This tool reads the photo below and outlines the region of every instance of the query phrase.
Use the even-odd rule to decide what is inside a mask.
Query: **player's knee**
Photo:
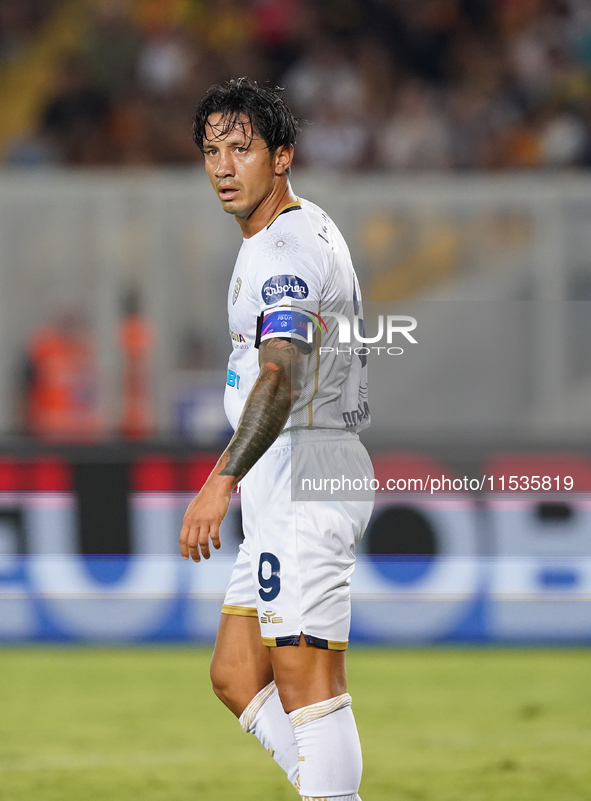
[[[282,705],[285,712],[288,713],[305,705],[302,701],[304,699],[304,695],[301,690],[297,685],[290,683],[289,684],[277,682],[278,693]]]
[[[313,665],[295,660],[293,664],[287,665],[277,665],[274,676],[280,700],[284,710],[288,714],[293,711],[305,707],[323,700],[339,696],[347,691],[346,673],[344,667],[344,658],[340,658],[341,652],[318,651],[318,656],[339,654],[338,661],[334,659],[322,659]]]

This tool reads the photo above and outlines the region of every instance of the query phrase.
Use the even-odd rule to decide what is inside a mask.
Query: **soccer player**
[[[193,139],[204,155],[207,174],[225,212],[235,215],[244,239],[229,286],[228,311],[232,343],[224,405],[235,433],[203,487],[187,508],[180,537],[181,556],[199,561],[210,557],[210,542],[220,548],[219,527],[227,511],[233,490],[240,481],[244,535],[225,599],[211,667],[213,691],[238,718],[244,730],[254,734],[282,768],[303,798],[357,801],[362,765],[360,744],[346,684],[345,658],[350,622],[350,580],[354,565],[354,550],[368,522],[374,500],[369,497],[304,501],[292,496],[292,456],[297,446],[299,471],[314,467],[315,475],[353,474],[373,477],[371,462],[356,433],[368,423],[366,360],[347,347],[337,347],[340,322],[352,307],[356,324],[362,327],[359,288],[346,243],[329,217],[319,207],[295,196],[288,181],[298,125],[279,94],[245,78],[210,88],[195,109]]]

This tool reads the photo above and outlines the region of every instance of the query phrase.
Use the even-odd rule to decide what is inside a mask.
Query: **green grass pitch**
[[[252,736],[244,735],[235,720],[210,693],[208,678],[209,648],[31,648],[0,648],[0,801],[286,801],[298,799],[281,772]],[[591,651],[579,649],[421,649],[387,650],[352,648],[349,654],[350,689],[363,745],[365,769],[361,793],[363,801],[587,801],[591,800]]]

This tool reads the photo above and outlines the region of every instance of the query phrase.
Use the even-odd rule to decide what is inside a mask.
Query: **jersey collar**
[[[283,214],[292,211],[297,210],[302,208],[300,199],[299,198],[289,203],[284,206],[274,215],[266,226],[268,230],[278,217]]]

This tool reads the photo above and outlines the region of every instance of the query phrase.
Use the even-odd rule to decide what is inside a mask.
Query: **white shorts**
[[[343,651],[347,647],[350,625],[350,582],[355,560],[355,545],[362,538],[373,508],[373,500],[292,501],[291,438],[288,432],[280,436],[241,482],[242,515],[245,538],[240,548],[222,608],[224,614],[258,617],[263,643],[268,646],[297,645],[302,633],[308,643],[323,648]],[[298,448],[304,448],[303,455],[315,461],[316,469],[330,476],[337,469],[340,474],[350,468],[359,474],[360,470],[373,478],[371,462],[366,450],[355,434],[333,430],[318,430],[298,432]]]

